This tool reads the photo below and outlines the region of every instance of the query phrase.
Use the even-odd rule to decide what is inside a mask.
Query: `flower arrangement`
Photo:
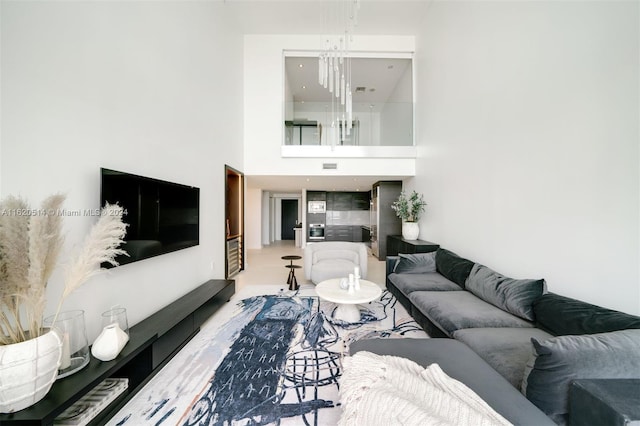
[[[409,222],[418,222],[421,213],[425,211],[425,207],[427,203],[423,201],[423,195],[413,191],[407,199],[405,192],[403,190],[396,201],[392,203],[391,208],[396,211],[396,215],[404,221]]]
[[[63,244],[61,210],[65,197],[59,194],[46,198],[39,209],[33,209],[21,198],[10,196],[0,202],[0,346],[22,342],[39,336],[46,331],[41,328],[46,304],[45,293],[47,283],[55,267]],[[122,222],[123,209],[119,206],[107,204],[101,211],[101,216],[86,238],[81,250],[66,270],[64,290],[57,307],[56,318],[66,297],[90,278],[101,270],[101,262],[107,262],[116,265],[115,256],[127,253],[118,248],[123,241],[127,225]]]

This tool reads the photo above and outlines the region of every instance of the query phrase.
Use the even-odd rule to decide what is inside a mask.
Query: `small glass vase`
[[[118,308],[107,311],[102,314],[102,319],[103,329],[92,345],[91,352],[94,357],[102,361],[110,361],[116,358],[129,340],[128,327],[128,322],[125,308]]]
[[[102,324],[103,328],[111,324],[117,324],[122,331],[129,335],[129,329],[128,324],[127,313],[125,308],[115,308],[102,313]]]

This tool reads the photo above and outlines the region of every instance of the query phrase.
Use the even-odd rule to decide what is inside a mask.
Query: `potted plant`
[[[402,228],[402,233],[404,239],[411,240],[417,240],[419,233],[419,227],[418,222],[421,213],[425,211],[426,202],[424,202],[423,195],[418,193],[414,190],[408,198],[403,190],[401,192],[397,200],[391,204],[391,208],[395,211],[397,216],[402,219],[403,223]]]
[[[57,259],[62,248],[62,206],[65,196],[57,194],[47,198],[38,209],[33,209],[22,199],[10,196],[0,202],[0,384],[0,413],[14,412],[30,406],[44,397],[56,379],[61,359],[63,340],[56,330],[43,328],[43,316],[46,306],[45,291],[50,277],[56,266]],[[122,242],[126,231],[126,225],[122,221],[123,210],[119,205],[107,205],[101,211],[100,217],[87,236],[80,252],[71,262],[66,272],[64,290],[57,306],[55,317],[60,313],[62,304],[66,297],[99,271],[102,261],[116,265],[115,256],[126,253],[118,248]]]

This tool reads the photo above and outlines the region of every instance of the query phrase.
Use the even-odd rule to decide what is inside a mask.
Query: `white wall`
[[[245,191],[245,213],[244,236],[244,245],[245,249],[259,249],[262,247],[261,226],[262,196],[262,190],[252,188]]]
[[[428,207],[422,222],[421,236],[515,278],[546,278],[550,291],[631,313],[640,314],[639,186],[639,6],[637,2],[603,2],[433,2],[424,21],[423,31],[418,38],[417,113],[419,156],[416,178],[408,185],[424,192]]]
[[[66,301],[64,309],[85,309],[89,337],[92,341],[99,331],[100,313],[116,304],[128,308],[130,324],[134,324],[210,278],[224,278],[224,163],[242,171],[242,39],[229,24],[222,4],[197,2],[3,2],[1,28],[2,79],[1,194],[20,194],[36,205],[47,195],[60,191],[67,194],[66,208],[72,210],[99,207],[100,197],[99,170],[101,166],[201,187],[200,246],[123,266],[90,280]],[[70,252],[79,246],[95,217],[75,217],[65,219],[66,245],[60,264],[68,260]],[[48,285],[48,312],[53,311],[64,286],[60,267]]]

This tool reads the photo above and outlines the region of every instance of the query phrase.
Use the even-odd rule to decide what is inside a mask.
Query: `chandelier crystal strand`
[[[354,30],[358,23],[358,12],[361,0],[326,1],[322,20],[325,33],[324,42],[324,51],[318,55],[318,83],[330,92],[329,99],[331,103],[331,117],[327,119],[326,123],[330,130],[326,133],[333,150],[337,142],[341,143],[346,136],[350,135],[353,124],[353,109],[351,75],[351,58],[350,51]]]
[[[334,71],[335,93],[335,97],[338,98],[340,97],[340,78],[339,71],[340,73],[339,60],[339,53],[337,49],[337,46],[335,46],[334,55],[335,55],[334,64]]]
[[[323,85],[326,90],[328,87],[328,68],[329,70],[328,57],[327,51],[330,42],[329,39],[326,39],[325,44],[325,49],[323,53]]]
[[[328,68],[329,74],[329,79],[328,85],[329,85],[328,89],[330,93],[333,93],[333,78],[334,74],[333,69],[333,56],[332,52],[329,52]]]
[[[346,84],[346,104],[345,108],[347,113],[347,134],[350,135],[351,133],[353,117],[352,110],[352,101],[351,78],[351,72],[352,68],[351,57],[348,60],[348,80]]]

